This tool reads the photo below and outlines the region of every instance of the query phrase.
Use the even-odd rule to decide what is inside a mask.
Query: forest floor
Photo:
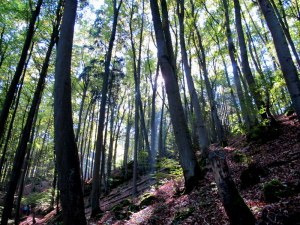
[[[294,114],[290,116],[281,116],[277,118],[279,125],[276,134],[261,133],[257,141],[247,142],[246,137],[241,135],[230,137],[228,147],[224,148],[231,175],[237,186],[244,200],[257,219],[257,224],[264,225],[275,225],[280,224],[293,225],[300,224],[300,124]],[[86,208],[86,214],[90,225],[102,224],[127,225],[141,224],[145,225],[164,224],[209,224],[213,225],[230,224],[217,191],[217,187],[210,169],[204,180],[189,194],[183,194],[183,179],[163,179],[157,183],[149,176],[141,177],[138,184],[139,195],[131,199],[131,184],[124,185],[113,190],[106,196],[100,199],[101,207],[104,212],[97,220],[89,218],[90,208]],[[278,195],[268,201],[264,193],[264,187],[271,182],[280,189],[275,188]],[[52,224],[48,221],[56,215],[53,211],[44,218],[37,219],[37,224]],[[246,179],[246,183],[242,183],[243,177],[249,175]],[[217,146],[211,145],[211,150],[216,150]],[[31,225],[29,216],[26,223]],[[25,220],[22,224],[26,224]]]

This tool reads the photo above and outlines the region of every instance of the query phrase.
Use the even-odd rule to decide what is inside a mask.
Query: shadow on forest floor
[[[232,177],[245,201],[252,211],[260,225],[271,224],[295,225],[300,223],[300,125],[294,114],[288,117],[282,116],[277,118],[279,122],[278,132],[278,136],[263,143],[258,143],[254,142],[248,143],[245,136],[240,135],[234,136],[229,138],[229,145],[224,149]],[[126,185],[114,189],[106,196],[100,199],[101,208],[106,212],[97,221],[88,219],[89,224],[111,224],[118,225],[123,224],[129,225],[140,224],[144,225],[159,224],[209,224],[214,225],[229,224],[229,222],[217,192],[217,188],[212,173],[209,171],[203,181],[189,194],[179,194],[183,187],[183,181],[165,180],[163,184],[159,185],[149,176],[144,176],[139,179],[139,196],[131,199],[131,186],[130,182]],[[278,181],[283,189],[293,191],[286,191],[283,195],[279,195],[274,201],[266,201],[264,194],[264,188],[268,183]],[[263,171],[253,183],[248,183],[243,186],[241,182],[243,173],[251,168],[259,168]],[[142,207],[138,207],[146,193],[155,197],[146,205]],[[127,205],[123,205],[117,209],[118,204],[127,199],[129,200]],[[89,218],[90,207],[86,211],[87,218]],[[220,147],[211,145],[212,150]],[[47,215],[44,220],[47,225]]]

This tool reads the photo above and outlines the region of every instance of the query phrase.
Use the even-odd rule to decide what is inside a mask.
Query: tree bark
[[[26,37],[18,64],[13,78],[11,82],[3,104],[0,116],[0,141],[3,137],[5,129],[5,125],[9,114],[9,110],[13,101],[14,95],[16,91],[17,87],[18,84],[23,71],[27,56],[35,31],[35,24],[40,12],[41,7],[43,0],[38,0],[35,10],[32,13],[29,25],[27,31]]]
[[[226,146],[227,142],[223,127],[217,111],[217,106],[213,92],[211,83],[210,82],[208,76],[208,72],[206,62],[206,56],[204,47],[202,42],[202,38],[199,31],[195,21],[196,21],[196,19],[194,15],[194,11],[193,14],[194,24],[194,28],[196,32],[198,39],[198,46],[199,44],[200,52],[195,43],[197,51],[199,61],[203,71],[203,74],[207,92],[209,99],[210,107],[214,125],[216,128],[218,139],[220,143],[224,146]]]
[[[270,31],[273,38],[273,40],[279,61],[289,92],[292,101],[299,120],[300,118],[300,83],[299,78],[296,67],[292,59],[287,42],[284,35],[284,32],[281,26],[269,1],[270,0],[258,0],[258,2],[265,18]]]
[[[242,89],[240,78],[238,74],[238,66],[237,62],[235,58],[235,48],[233,42],[232,35],[230,27],[229,13],[228,10],[228,0],[223,0],[223,4],[225,12],[226,33],[227,37],[228,45],[228,49],[230,57],[233,70],[235,86],[236,86],[237,94],[240,102],[242,113],[242,117],[243,117],[246,128],[248,131],[251,127],[251,122],[250,118],[248,114],[248,108],[247,110],[246,100],[244,95]]]
[[[224,153],[219,151],[215,151],[210,153],[209,159],[211,164],[216,183],[218,188],[218,192],[220,196],[231,225],[255,225],[255,218],[250,210],[243,200],[238,191],[231,177],[226,161]]]
[[[103,145],[103,136],[105,117],[106,106],[108,87],[108,82],[110,70],[110,65],[112,54],[113,47],[115,38],[118,18],[120,8],[122,4],[122,0],[120,0],[118,7],[117,4],[117,0],[113,0],[114,13],[113,22],[111,35],[110,37],[108,49],[106,54],[105,63],[105,68],[103,80],[102,93],[98,126],[98,132],[96,144],[95,160],[94,161],[93,177],[91,197],[91,205],[92,209],[91,213],[91,217],[95,217],[101,210],[99,206],[100,188],[100,163],[101,151],[104,152]]]
[[[150,4],[151,8],[152,18],[154,25],[155,32],[158,51],[158,56],[159,62],[165,83],[165,85],[169,103],[169,107],[171,119],[175,135],[175,139],[179,150],[180,163],[183,169],[184,176],[185,180],[185,187],[187,192],[191,191],[194,187],[195,183],[202,177],[200,168],[195,156],[190,135],[185,118],[181,100],[179,92],[179,87],[177,82],[176,69],[174,66],[174,60],[172,52],[173,52],[172,48],[171,39],[166,35],[169,28],[166,26],[164,31],[163,26],[160,16],[157,0],[150,0]],[[167,18],[168,16],[165,11],[163,18]],[[164,0],[162,3],[166,4]]]
[[[21,201],[23,194],[24,185],[25,181],[25,177],[30,166],[30,160],[32,149],[32,145],[34,138],[35,135],[34,132],[36,125],[37,118],[37,114],[36,114],[34,119],[32,128],[31,135],[29,142],[28,152],[27,152],[26,156],[21,173],[19,188],[17,202],[15,210],[15,225],[19,225],[20,219],[20,213],[19,215]],[[37,130],[39,130],[39,125],[41,124],[38,124]]]
[[[256,84],[252,73],[250,67],[247,53],[247,49],[243,30],[241,18],[241,9],[240,5],[239,0],[234,0],[235,18],[238,37],[240,49],[241,58],[242,62],[242,71],[245,76],[251,94],[258,109],[259,113],[264,121],[264,119],[269,119],[267,114],[266,111],[266,107],[264,102],[263,102],[261,94],[260,94]]]
[[[81,187],[80,165],[77,146],[75,140],[75,136],[73,128],[71,97],[71,62],[73,39],[77,5],[77,0],[67,0],[65,3],[65,10],[64,10],[57,52],[55,70],[54,103],[54,123],[55,145],[60,195],[61,202],[63,213],[63,220],[65,225],[85,225],[86,223],[84,208],[83,195]]]
[[[154,164],[156,163],[157,147],[157,129],[156,110],[156,104],[157,86],[157,82],[159,71],[159,67],[157,63],[157,65],[156,72],[153,84],[152,83],[153,90],[152,90],[151,109],[151,151],[153,162],[150,164],[152,165],[150,169],[152,174],[155,170],[155,168]],[[149,75],[152,76],[152,73]],[[150,70],[150,65],[149,68]]]
[[[206,158],[208,155],[208,150],[209,142],[206,128],[204,124],[204,121],[200,104],[199,98],[197,93],[195,87],[191,72],[191,68],[188,61],[188,57],[185,43],[184,26],[184,0],[181,0],[178,4],[178,10],[177,12],[179,21],[180,37],[181,56],[183,61],[184,71],[192,104],[195,111],[196,123],[197,130],[198,134],[198,140],[201,150],[201,152],[202,158]]]
[[[298,69],[300,69],[300,60],[299,55],[297,52],[296,46],[295,45],[292,39],[290,32],[289,26],[286,19],[286,15],[284,10],[283,5],[281,0],[279,0],[279,3],[282,9],[282,16],[281,16],[277,7],[274,1],[275,0],[271,0],[270,4],[271,3],[274,9],[274,11],[277,16],[279,22],[287,39],[288,42],[295,57],[296,61],[298,65]]]
[[[91,144],[93,137],[92,139],[92,135],[94,128],[94,122],[95,106],[97,104],[93,104],[92,113],[90,121],[91,124],[89,132],[89,137],[87,149],[88,150],[86,156],[85,171],[84,169],[83,181],[87,179],[89,179],[88,174],[89,154],[90,156],[91,150],[91,146],[92,148]]]
[[[164,126],[164,120],[165,116],[164,113],[165,97],[165,92],[163,87],[162,89],[162,103],[160,117],[159,133],[158,138],[158,147],[159,157],[165,157],[166,155],[165,149],[164,146],[164,140],[163,136]]]
[[[27,146],[30,136],[32,127],[34,120],[35,115],[38,109],[41,100],[42,94],[45,84],[45,80],[52,51],[57,38],[60,19],[59,14],[57,14],[57,23],[54,25],[49,46],[47,50],[45,59],[42,68],[39,79],[33,98],[29,112],[27,116],[26,124],[25,125],[17,148],[12,171],[6,195],[5,196],[5,203],[3,212],[2,216],[1,225],[7,224],[8,219],[11,214],[14,199],[14,195],[18,184],[19,178],[20,180],[21,171],[27,151]]]

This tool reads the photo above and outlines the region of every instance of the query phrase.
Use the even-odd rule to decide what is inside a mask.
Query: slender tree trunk
[[[137,158],[139,146],[139,118],[139,103],[137,98],[135,98],[135,125],[134,142],[133,160],[133,167],[132,190],[132,194],[134,197],[137,193],[137,175],[138,165]]]
[[[72,110],[71,99],[71,61],[73,40],[75,19],[76,18],[77,0],[69,0],[65,2],[65,8],[62,21],[61,30],[57,51],[55,70],[54,115],[54,123],[55,143],[58,177],[60,196],[63,213],[63,220],[65,225],[85,225],[86,221],[84,211],[84,206],[82,188],[81,190],[80,165],[78,151],[75,140],[75,136],[73,128]]]
[[[9,113],[9,110],[13,101],[14,95],[16,91],[17,87],[18,84],[23,71],[27,56],[32,40],[34,33],[35,24],[40,12],[41,7],[43,0],[38,0],[35,10],[32,13],[29,25],[27,31],[26,38],[23,47],[19,62],[16,69],[14,76],[11,82],[3,104],[0,116],[0,140],[3,138],[5,127]]]
[[[157,82],[159,71],[159,66],[157,63],[156,74],[154,80],[153,87],[151,103],[151,152],[153,161],[150,169],[152,174],[155,170],[155,166],[154,165],[156,161],[157,150],[156,147],[157,147],[156,142],[157,138],[156,113],[156,104],[157,86]],[[149,75],[152,76],[152,74]]]
[[[5,25],[4,25],[1,31],[0,36],[0,69],[2,66],[3,62],[6,57],[7,50],[8,46],[8,45],[7,43],[4,47],[4,42],[5,44],[4,39],[5,29],[6,29]]]
[[[258,0],[258,2],[265,18],[270,31],[273,38],[273,40],[279,61],[290,95],[299,120],[300,118],[300,83],[299,78],[296,67],[292,59],[287,42],[284,35],[284,32],[281,26],[269,1],[270,0]]]
[[[113,47],[115,38],[118,18],[120,8],[122,4],[122,0],[120,0],[118,7],[117,4],[117,0],[113,0],[114,9],[114,13],[112,29],[108,49],[106,54],[105,65],[105,69],[103,81],[102,91],[102,95],[100,109],[100,113],[98,125],[98,132],[96,144],[96,148],[94,165],[93,174],[93,179],[91,197],[91,205],[92,209],[91,213],[91,217],[95,217],[101,210],[99,206],[100,188],[100,179],[101,179],[99,175],[100,171],[100,159],[101,153],[103,146],[103,134],[105,118],[105,110],[107,98],[108,86],[108,82],[110,70],[110,65],[112,54]]]
[[[94,143],[93,151],[92,155],[92,159],[89,173],[89,177],[92,177],[93,175],[93,168],[95,167],[93,167],[95,160],[96,145],[98,132],[98,127],[96,127],[94,139],[95,140]],[[100,116],[100,109],[97,116],[98,119]],[[101,156],[100,154],[102,153],[98,154]],[[99,124],[99,121],[98,122]]]
[[[14,122],[18,107],[19,107],[19,103],[22,89],[28,64],[32,55],[32,54],[34,43],[32,43],[29,55],[27,59],[27,61],[24,66],[23,72],[21,77],[20,86],[18,90],[17,97],[16,97],[14,105],[15,105],[10,122],[7,133],[4,146],[3,149],[0,164],[0,176],[1,178],[2,169],[3,165],[6,160],[6,154],[10,138],[11,138],[12,131]],[[0,149],[2,149],[2,145],[4,141],[4,139],[1,140],[1,137],[0,139]]]
[[[164,111],[165,97],[164,88],[162,91],[162,104],[160,118],[159,135],[158,145],[159,157],[162,158],[160,157],[165,157],[166,155],[165,150],[163,144],[163,132],[164,128],[163,130],[164,124],[164,116],[165,118]]]
[[[241,9],[240,5],[239,0],[234,0],[235,16],[236,26],[239,42],[241,56],[242,64],[242,71],[245,76],[250,92],[253,97],[255,103],[263,120],[265,119],[269,119],[265,110],[266,107],[264,102],[263,102],[261,94],[260,94],[256,84],[250,68],[248,57],[246,44],[242,25],[241,14]]]
[[[114,99],[112,105],[111,106],[110,124],[110,130],[109,128],[110,133],[109,142],[109,146],[107,160],[107,167],[106,165],[107,174],[106,189],[109,190],[111,173],[112,167],[113,148],[114,138],[114,124],[116,115],[115,114],[116,112],[115,107],[116,103],[114,101],[116,101],[116,99]]]
[[[89,129],[90,128],[85,126],[88,122],[88,127],[90,123],[89,122],[87,119],[88,115],[90,111],[90,107],[92,106],[91,101],[87,108],[86,113],[84,118],[83,131],[81,135],[81,140],[79,144],[79,150],[80,154],[79,159],[80,157],[80,165],[82,175],[83,173],[82,169],[83,167],[83,162],[85,154],[86,147],[86,143],[88,138],[86,134],[86,133]],[[76,140],[76,135],[75,138]]]
[[[187,53],[185,42],[184,27],[184,0],[181,0],[178,5],[178,13],[180,33],[180,37],[181,55],[183,63],[185,75],[192,104],[195,111],[196,122],[197,132],[198,132],[199,144],[201,149],[202,157],[206,158],[208,154],[208,147],[209,143],[207,133],[206,127],[205,126],[199,99],[195,87],[191,72],[191,68],[188,62],[188,58]]]
[[[53,180],[52,184],[51,197],[49,208],[52,209],[54,209],[55,197],[55,192],[57,185],[57,167],[55,164],[54,173]]]
[[[19,210],[20,212],[20,205],[23,194],[24,185],[25,181],[25,177],[30,166],[30,160],[32,149],[32,145],[34,138],[34,132],[36,124],[37,119],[37,115],[35,115],[35,116],[32,128],[31,135],[28,148],[28,152],[27,152],[26,156],[21,173],[19,188],[17,203],[15,211],[15,225],[19,225],[20,219]],[[37,129],[39,129],[38,127]]]
[[[83,180],[85,180],[89,178],[88,175],[88,167],[89,161],[91,150],[91,144],[93,137],[92,139],[92,135],[94,128],[94,121],[95,107],[96,103],[95,105],[94,103],[92,111],[91,120],[90,119],[91,126],[90,128],[88,137],[89,137],[87,149],[88,150],[86,156],[85,170],[84,171]]]
[[[289,27],[286,19],[286,15],[284,10],[283,7],[282,2],[283,1],[279,0],[279,3],[282,9],[282,16],[281,16],[277,7],[274,1],[275,0],[271,0],[270,3],[272,4],[274,11],[276,14],[279,22],[285,35],[293,53],[295,57],[296,61],[298,65],[298,69],[300,69],[300,59],[298,54],[294,43],[291,36]]]
[[[228,48],[231,61],[233,70],[235,86],[236,86],[237,94],[240,102],[242,113],[242,117],[243,117],[246,128],[248,131],[251,127],[251,121],[249,116],[245,98],[242,89],[240,78],[238,74],[238,66],[237,62],[235,58],[235,48],[233,42],[230,26],[229,14],[228,9],[228,0],[223,0],[223,3],[225,12],[226,32],[228,44]]]
[[[216,104],[211,84],[208,77],[208,72],[206,64],[206,56],[204,47],[202,42],[202,38],[199,31],[197,26],[196,25],[196,20],[194,16],[194,12],[193,11],[194,23],[194,28],[196,32],[198,39],[198,43],[200,50],[200,52],[198,49],[196,45],[197,44],[195,44],[197,51],[198,56],[203,72],[204,79],[208,96],[213,120],[214,124],[216,128],[218,138],[222,145],[225,146],[227,145],[227,142],[223,127],[218,115],[217,108],[217,104]],[[182,39],[183,39],[184,42],[184,36]],[[183,27],[183,23],[182,21],[182,25]]]
[[[89,79],[88,79],[84,81],[84,84],[82,97],[80,106],[79,115],[78,127],[76,131],[76,134],[75,139],[77,143],[79,137],[81,126],[82,120],[81,122],[82,118],[82,114],[85,101],[87,94],[88,87],[89,85]]]
[[[49,46],[46,55],[42,68],[37,86],[34,95],[29,112],[27,118],[25,126],[22,133],[20,141],[18,145],[15,157],[11,176],[7,192],[5,198],[6,199],[2,216],[1,224],[7,224],[8,219],[11,213],[13,204],[14,196],[20,176],[24,160],[27,150],[27,145],[29,140],[32,127],[34,120],[35,115],[39,107],[40,99],[41,101],[42,94],[45,84],[45,80],[47,73],[50,57],[58,34],[58,30],[60,19],[59,14],[57,14],[57,21],[56,25],[54,25]]]
[[[130,113],[127,119],[126,134],[125,139],[124,154],[123,161],[124,175],[126,181],[128,177],[128,157],[130,141],[130,133],[132,125],[131,117],[132,113],[131,110],[131,106],[129,102],[129,109]]]
[[[124,108],[123,111],[121,118],[117,127],[116,133],[115,136],[114,150],[113,161],[113,168],[116,169],[116,165],[117,151],[117,147],[120,133],[121,129],[121,126],[123,122],[125,115],[126,111]]]
[[[84,159],[86,159],[86,162],[90,151],[90,141],[92,137],[93,119],[93,114],[94,106],[91,113],[90,111],[90,107],[92,107],[92,105],[91,101],[87,110],[85,119],[87,122],[87,117],[89,113],[89,118],[87,128],[85,128],[85,123],[84,126],[84,132],[81,134],[83,135],[80,153],[81,154],[80,161],[81,159],[80,164],[82,181],[83,188],[84,186],[85,180],[86,178],[84,172]]]
[[[195,184],[201,177],[201,171],[196,159],[194,152],[190,135],[185,118],[180,96],[178,82],[177,84],[176,68],[174,65],[174,59],[171,40],[168,36],[168,27],[163,28],[162,22],[160,16],[157,0],[150,0],[151,11],[153,20],[158,50],[158,54],[159,62],[165,83],[169,104],[169,108],[174,131],[175,135],[175,139],[179,150],[180,163],[183,169],[184,173],[186,191],[188,192],[192,190]],[[168,19],[168,15],[163,9],[163,17]],[[166,4],[166,2],[162,0],[162,4]]]
[[[21,91],[23,86],[23,82],[25,77],[25,73],[22,78],[20,83],[20,87],[17,94],[15,105],[15,107],[11,118],[10,123],[8,128],[6,137],[5,142],[2,153],[0,163],[0,178],[2,174],[2,171],[4,164],[6,160],[7,154],[7,152],[9,141],[10,140],[13,128],[13,126],[15,118],[19,104],[20,97],[21,95]],[[2,141],[4,141],[3,138]],[[1,143],[0,146],[2,145]]]

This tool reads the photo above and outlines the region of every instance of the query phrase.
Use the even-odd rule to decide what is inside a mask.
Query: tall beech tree
[[[0,142],[3,137],[5,129],[5,127],[9,114],[9,110],[12,104],[16,90],[26,62],[27,54],[28,56],[28,51],[31,45],[32,39],[34,35],[35,31],[35,24],[38,17],[40,13],[41,6],[43,2],[43,0],[38,0],[35,10],[32,13],[30,21],[28,27],[25,40],[19,61],[13,78],[11,82],[3,104],[0,116]]]
[[[196,44],[195,42],[195,48],[197,53],[199,64],[203,71],[204,81],[206,86],[206,90],[208,95],[209,101],[212,117],[212,121],[215,127],[217,132],[218,140],[223,146],[227,145],[227,142],[222,124],[217,111],[217,106],[214,95],[212,86],[210,81],[208,77],[208,73],[206,59],[206,55],[205,50],[203,44],[202,38],[197,25],[196,24],[196,20],[194,10],[194,3],[191,1],[192,6],[193,26],[196,32],[197,37],[198,39],[198,43]],[[184,35],[180,38],[184,40]],[[180,27],[183,26],[183,21],[182,24]],[[196,46],[199,45],[199,48]]]
[[[272,5],[274,9],[274,11],[282,28],[286,38],[290,46],[294,56],[298,65],[298,69],[300,69],[300,59],[297,49],[293,40],[292,39],[288,22],[287,21],[286,15],[282,0],[279,0],[279,6],[281,9],[281,15],[278,8],[274,1],[275,0],[270,0],[270,2]]]
[[[204,124],[204,121],[200,105],[199,97],[198,96],[195,87],[191,72],[191,68],[189,64],[185,41],[184,16],[185,12],[184,5],[184,0],[179,0],[178,3],[178,8],[177,12],[179,21],[179,29],[180,27],[179,35],[180,39],[181,55],[182,59],[187,83],[190,96],[195,112],[196,122],[196,128],[198,133],[199,143],[202,153],[202,157],[206,157],[208,153],[207,154],[209,142],[206,128]]]
[[[179,92],[179,88],[177,80],[176,71],[174,64],[174,57],[171,39],[169,35],[167,35],[169,27],[162,28],[163,26],[160,15],[157,0],[150,0],[150,4],[151,8],[152,18],[154,25],[156,40],[158,51],[158,59],[165,83],[166,90],[169,103],[169,107],[171,119],[173,126],[174,133],[179,152],[180,163],[183,169],[185,181],[185,187],[187,192],[192,190],[195,184],[201,177],[201,170],[195,156],[190,135],[185,118],[181,100]],[[167,3],[163,0],[162,5]],[[168,18],[168,15],[164,15],[165,18]],[[164,10],[163,13],[167,13]]]
[[[63,220],[65,225],[85,225],[86,221],[84,211],[83,195],[81,185],[81,177],[79,159],[77,146],[75,140],[75,136],[73,128],[71,97],[71,61],[73,40],[75,19],[76,18],[77,0],[66,0],[65,4],[59,40],[57,48],[57,52],[55,68],[55,80],[54,103],[55,152],[56,156],[58,175],[58,185],[60,192],[60,196],[63,213]]]
[[[252,122],[249,115],[249,109],[248,109],[246,100],[241,84],[241,79],[239,74],[238,73],[238,66],[236,58],[236,52],[232,36],[231,27],[230,29],[229,11],[228,0],[223,0],[223,4],[225,13],[225,18],[226,32],[228,45],[228,49],[231,62],[234,76],[234,81],[236,88],[237,93],[241,108],[242,114],[244,121],[247,130],[250,130]]]
[[[271,33],[277,54],[281,68],[283,74],[288,88],[289,93],[298,117],[300,120],[300,82],[296,67],[292,59],[286,39],[284,33],[283,29],[280,24],[272,6],[268,0],[258,0],[259,5],[266,20],[268,26]]]
[[[109,45],[106,53],[105,62],[105,70],[103,76],[103,82],[101,95],[100,116],[99,114],[98,131],[96,145],[96,149],[95,156],[93,174],[93,179],[91,197],[91,206],[92,208],[91,217],[95,217],[101,210],[99,205],[100,191],[100,160],[101,152],[104,152],[103,138],[103,134],[104,128],[107,97],[108,89],[108,85],[110,70],[110,66],[115,37],[116,35],[116,31],[119,13],[122,4],[122,0],[119,1],[119,4],[117,4],[117,0],[113,0],[113,22],[112,29],[109,41]],[[104,160],[103,156],[101,160]]]
[[[39,107],[40,102],[42,97],[42,93],[44,89],[46,76],[47,74],[51,53],[57,38],[60,21],[60,14],[61,4],[58,5],[56,20],[55,24],[53,25],[53,29],[49,45],[44,62],[42,68],[39,79],[33,98],[31,105],[23,131],[17,148],[13,166],[7,191],[5,198],[5,203],[3,212],[2,217],[1,224],[7,224],[7,222],[12,210],[15,192],[22,172],[22,169],[26,153],[27,153],[27,145],[31,134],[31,130],[34,122],[34,118]]]
[[[262,118],[263,119],[273,119],[272,115],[267,115],[266,105],[265,104],[257,86],[250,68],[247,50],[244,34],[242,25],[241,14],[241,9],[240,5],[239,0],[234,0],[235,18],[236,26],[238,37],[241,56],[242,66],[242,71],[245,76],[251,94]]]

